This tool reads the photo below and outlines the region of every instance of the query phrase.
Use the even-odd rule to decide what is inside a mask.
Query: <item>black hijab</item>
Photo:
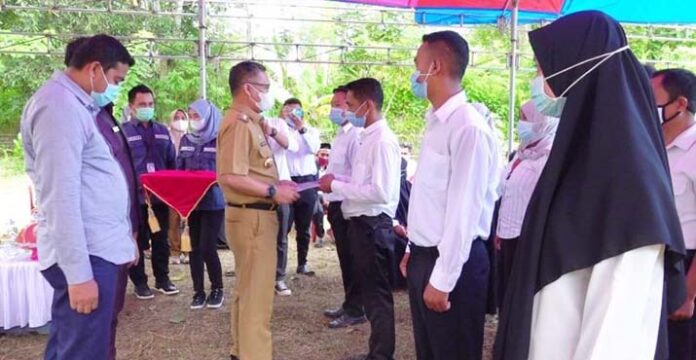
[[[537,292],[566,273],[590,267],[604,260],[641,247],[659,244],[665,244],[665,290],[667,307],[670,312],[680,306],[686,297],[682,264],[684,245],[671,185],[665,147],[650,84],[641,64],[629,49],[616,54],[586,76],[569,91],[552,150],[529,205],[518,244],[510,282],[502,308],[494,354],[495,360],[528,359],[533,301]],[[628,43],[621,25],[604,13],[589,10],[567,16],[528,34],[539,65],[546,77],[590,58],[619,49]],[[547,81],[555,94],[561,94],[600,59],[577,67]]]

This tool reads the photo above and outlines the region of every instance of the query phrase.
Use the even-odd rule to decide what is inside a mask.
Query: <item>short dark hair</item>
[[[70,64],[70,60],[74,55],[79,47],[85,43],[90,37],[76,37],[69,42],[66,46],[64,61],[65,66],[68,67]]]
[[[346,86],[342,85],[341,85],[337,87],[332,91],[333,94],[340,93],[347,93],[348,90]]]
[[[105,71],[115,67],[120,63],[127,65],[131,67],[135,64],[135,60],[121,42],[115,38],[104,34],[100,34],[92,37],[88,38],[81,44],[76,47],[74,54],[71,54],[68,60],[69,66],[77,69],[81,69],[88,64],[97,61],[102,65]]]
[[[284,101],[283,106],[292,105],[299,105],[300,107],[304,107],[303,106],[300,100],[296,98],[290,98]]]
[[[242,86],[246,81],[248,77],[253,75],[259,72],[266,72],[266,68],[261,64],[257,62],[251,61],[244,61],[235,65],[230,69],[229,76],[229,82],[230,90],[232,94],[236,93]]]
[[[687,108],[689,112],[696,113],[696,75],[690,71],[683,69],[666,69],[664,70],[656,71],[652,76],[652,78],[662,77],[661,84],[672,100],[680,96],[684,97],[688,100],[688,104]]]
[[[410,151],[412,151],[412,145],[408,143],[403,143],[399,145],[401,146],[399,147],[407,149]]]
[[[378,111],[382,110],[384,95],[380,82],[373,78],[362,78],[346,84],[346,90],[353,92],[354,97],[361,101],[372,100],[375,104]]]
[[[643,67],[648,76],[648,77],[652,78],[653,74],[657,71],[655,67],[651,64],[647,64],[647,63],[643,65]]]
[[[331,147],[331,144],[329,143],[321,143],[320,145],[320,149],[329,149],[330,151]]]
[[[154,95],[153,91],[148,87],[146,85],[140,84],[131,89],[128,93],[128,98],[129,104],[133,104],[138,93],[150,94]]]
[[[451,67],[452,71],[450,75],[459,79],[461,79],[464,75],[469,62],[469,46],[466,40],[459,34],[450,30],[445,31],[440,31],[424,35],[422,39],[423,43],[434,44],[440,43],[446,47],[448,51],[448,57],[451,61]]]

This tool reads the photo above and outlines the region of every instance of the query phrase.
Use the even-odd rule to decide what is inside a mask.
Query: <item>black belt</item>
[[[304,176],[292,176],[291,179],[293,182],[298,183],[304,183],[318,180],[318,177],[315,175],[306,175]]]
[[[425,254],[439,256],[438,246],[426,247],[416,245],[412,242],[409,242],[409,248],[411,253],[423,253]],[[478,241],[484,241],[480,238],[476,238],[472,243],[472,247],[473,249],[473,244],[477,242]]]
[[[250,209],[268,211],[274,211],[278,208],[278,204],[264,203],[257,203],[243,204],[239,204],[227,203],[227,206],[230,207],[245,209]]]

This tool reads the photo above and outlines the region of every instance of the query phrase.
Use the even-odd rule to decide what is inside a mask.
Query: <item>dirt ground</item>
[[[190,310],[188,306],[193,292],[187,265],[175,265],[170,267],[172,279],[181,289],[181,295],[169,297],[157,293],[154,300],[138,300],[132,294],[132,287],[130,283],[124,311],[121,313],[117,341],[118,359],[228,359],[229,337],[229,310],[227,306],[217,310]],[[330,245],[321,249],[311,248],[309,258],[310,265],[318,274],[314,277],[299,277],[294,274],[296,253],[292,239],[287,281],[294,294],[289,297],[276,297],[273,319],[273,334],[274,360],[339,360],[352,355],[366,353],[370,326],[364,325],[349,329],[331,330],[326,327],[328,320],[322,316],[322,310],[340,305],[343,294],[335,248]],[[46,339],[45,335],[29,334],[0,336],[0,359],[5,360],[41,359]],[[403,360],[415,359],[408,299],[405,292],[395,293],[396,331],[396,359]],[[490,318],[486,326],[484,359],[488,359],[495,329],[494,321]],[[224,270],[233,270],[233,258],[230,251],[220,250]],[[225,277],[225,286],[228,295],[234,284],[234,278]]]

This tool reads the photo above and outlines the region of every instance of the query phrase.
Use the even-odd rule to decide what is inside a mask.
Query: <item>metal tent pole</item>
[[[512,152],[513,146],[513,141],[515,125],[515,114],[516,82],[517,68],[519,55],[518,51],[519,45],[518,22],[519,6],[519,0],[512,0],[511,38],[511,45],[509,71],[509,92],[508,115],[508,155]]]
[[[207,70],[206,63],[207,57],[206,34],[206,27],[205,23],[206,19],[206,7],[205,0],[198,0],[199,14],[198,15],[199,21],[199,51],[200,93],[200,97],[204,100],[207,96]]]

